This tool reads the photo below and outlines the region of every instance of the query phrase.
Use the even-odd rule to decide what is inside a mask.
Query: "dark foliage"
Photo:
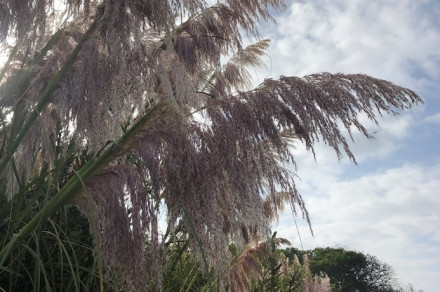
[[[302,257],[307,253],[310,263],[310,269],[313,274],[319,275],[324,273],[330,277],[333,291],[349,292],[353,291],[366,292],[381,292],[394,291],[393,288],[396,284],[392,267],[373,256],[368,254],[364,254],[360,252],[352,251],[341,248],[319,248],[309,251],[303,251],[293,248],[287,248],[284,252],[290,259],[295,255]]]

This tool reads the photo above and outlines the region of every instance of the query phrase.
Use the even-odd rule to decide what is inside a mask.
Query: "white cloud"
[[[362,164],[373,159],[381,159],[385,158],[401,147],[403,143],[410,138],[411,128],[414,124],[414,119],[409,113],[397,116],[386,116],[378,118],[379,126],[362,115],[359,117],[360,122],[366,127],[369,132],[374,134],[375,139],[368,139],[359,132],[353,130],[353,141],[349,138],[347,133],[344,131],[348,144],[358,163]],[[343,171],[342,166],[352,165],[352,163],[345,154],[342,160],[338,161],[337,157],[333,149],[321,142],[314,145],[316,156],[316,161],[311,152],[308,152],[303,144],[297,144],[292,151],[295,158],[301,166],[299,169],[299,175],[306,178],[313,176],[315,168],[319,167],[321,171],[324,171],[326,175],[316,179],[332,181],[333,177]]]
[[[436,124],[440,122],[440,114],[434,114],[420,121],[413,111],[402,116],[381,118],[379,127],[361,117],[361,121],[372,132],[377,131],[375,140],[367,140],[359,134],[354,135],[355,143],[350,145],[361,166],[353,166],[346,158],[339,162],[331,149],[321,144],[316,145],[317,161],[300,144],[294,151],[301,180],[298,184],[311,216],[315,237],[310,236],[307,224],[299,224],[305,248],[340,245],[372,254],[394,267],[403,285],[411,281],[417,289],[423,289],[427,292],[436,290],[440,283],[440,165],[431,159],[432,165],[406,164],[396,167],[396,162],[386,160],[407,141],[411,141],[417,126],[428,123]],[[271,53],[267,61],[270,76],[291,75],[301,76],[318,72],[364,73],[391,81],[419,92],[429,93],[429,98],[437,98],[435,89],[440,89],[440,2],[433,0],[333,0],[290,1],[288,12],[277,18],[278,26],[268,25],[262,28],[262,34],[272,40]],[[295,227],[288,211],[281,219],[278,227],[279,235],[291,239],[296,247],[300,246]],[[417,157],[399,157],[400,161],[417,161]],[[420,131],[420,135],[434,134],[431,128]],[[430,154],[422,154],[438,158],[438,151]],[[431,99],[427,104],[431,106],[439,103]],[[369,168],[363,168],[368,162]],[[434,113],[439,111],[430,109]]]
[[[383,158],[390,154],[401,146],[403,141],[408,138],[411,128],[414,124],[414,119],[409,113],[397,116],[385,116],[378,119],[379,126],[365,119],[360,119],[361,123],[363,123],[371,133],[374,133],[375,139],[369,140],[363,137],[361,133],[356,132],[353,136],[355,141],[351,145],[352,150],[356,157],[358,162],[360,163],[373,158]]]
[[[440,279],[440,176],[440,162],[430,167],[412,164],[407,164],[400,167],[378,171],[352,179],[344,179],[345,173],[340,171],[332,174],[328,169],[341,167],[330,163],[322,167],[318,165],[311,170],[305,170],[315,175],[305,177],[298,183],[312,218],[312,224],[315,234],[314,239],[308,231],[308,226],[301,222],[299,226],[304,246],[307,250],[319,246],[342,246],[374,255],[393,266],[403,284],[410,282],[417,288],[435,292],[436,282],[434,276]],[[291,215],[286,213],[282,217],[277,229],[279,236],[292,239],[295,246],[300,247],[296,229],[292,224]],[[299,164],[300,171],[305,165]]]
[[[303,145],[298,145],[293,152],[297,162],[299,179],[297,182],[311,216],[315,237],[311,236],[306,222],[298,222],[304,248],[309,249],[319,246],[341,246],[372,254],[394,267],[402,285],[411,282],[416,289],[422,289],[426,292],[437,291],[440,281],[440,161],[433,159],[440,152],[419,153],[417,141],[423,141],[435,145],[439,142],[434,128],[423,124],[437,125],[440,121],[438,111],[433,108],[438,102],[429,98],[438,98],[440,73],[440,2],[433,0],[313,0],[303,1],[289,1],[288,11],[277,18],[278,26],[268,24],[261,28],[263,36],[272,40],[271,51],[266,63],[269,72],[259,72],[258,76],[299,76],[320,72],[364,73],[378,78],[382,78],[424,94],[431,113],[437,113],[423,119],[424,110],[420,107],[399,116],[387,116],[379,119],[379,127],[361,115],[360,120],[372,132],[376,132],[374,140],[368,140],[358,133],[354,134],[355,143],[349,144],[360,165],[355,167],[347,158],[339,161],[331,148],[319,143],[315,147],[317,162]],[[287,212],[280,219],[280,223],[276,229],[279,235],[292,241],[295,247],[301,247],[291,213]],[[403,163],[407,161],[417,161],[418,157],[395,156],[403,152],[428,157],[429,165]],[[436,148],[424,146],[425,151]],[[434,138],[424,139],[425,134]],[[391,162],[390,157],[397,159]]]
[[[440,113],[437,113],[426,117],[424,120],[426,123],[440,124]]]
[[[302,75],[324,71],[351,73],[365,73],[410,87],[417,90],[429,80],[439,80],[440,76],[439,66],[440,62],[440,21],[437,17],[440,12],[440,5],[434,1],[370,0],[338,0],[332,1],[317,0],[313,1],[293,1],[289,8],[289,12],[277,19],[279,27],[263,30],[273,40],[271,58],[273,75]]]

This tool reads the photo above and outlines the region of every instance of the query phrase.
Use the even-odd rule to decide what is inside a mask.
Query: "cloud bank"
[[[300,144],[293,151],[298,164],[299,187],[311,215],[315,237],[311,236],[306,224],[299,222],[303,245],[307,249],[322,246],[342,246],[372,254],[393,266],[402,284],[410,282],[418,289],[423,289],[427,292],[436,290],[440,284],[440,159],[439,145],[440,76],[440,2],[432,0],[333,0],[290,1],[287,11],[277,17],[277,25],[265,24],[262,28],[262,36],[272,40],[271,52],[266,61],[267,71],[257,73],[260,80],[266,76],[294,75],[299,76],[320,72],[362,73],[388,80],[416,91],[425,99],[425,106],[414,109],[397,117],[382,117],[378,126],[365,120],[371,132],[376,132],[376,140],[367,140],[356,134],[352,149],[360,165],[356,166],[346,159],[338,162],[336,156],[326,145],[316,145],[317,161]],[[296,247],[301,247],[291,213],[287,212],[281,218],[277,228],[278,234],[292,240]]]

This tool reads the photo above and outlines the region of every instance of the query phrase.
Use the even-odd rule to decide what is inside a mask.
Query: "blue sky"
[[[306,223],[299,220],[299,228],[304,248],[309,249],[320,246],[340,246],[368,253],[393,266],[402,287],[411,282],[415,288],[430,292],[438,291],[440,284],[440,19],[440,1],[418,0],[308,0],[304,1],[288,1],[288,10],[277,15],[277,25],[265,24],[262,28],[262,37],[272,39],[270,56],[266,59],[267,69],[256,72],[261,82],[267,76],[291,75],[302,76],[306,74],[321,72],[364,73],[375,77],[389,80],[399,85],[413,89],[424,99],[426,103],[396,117],[383,117],[379,127],[369,123],[370,130],[377,131],[376,140],[367,140],[358,134],[352,148],[359,164],[355,165],[346,158],[338,161],[332,150],[323,145],[316,145],[317,160],[300,145],[293,150],[298,166],[298,185],[311,216],[315,237],[311,236]],[[285,212],[275,228],[280,236],[291,240],[294,246],[300,247],[300,241],[290,212]]]

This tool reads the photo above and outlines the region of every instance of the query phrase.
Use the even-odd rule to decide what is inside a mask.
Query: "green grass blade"
[[[97,244],[98,238],[98,229],[96,223],[97,222],[96,218],[92,218],[90,224],[92,225],[93,235],[94,239],[96,243],[94,246],[95,246],[95,252],[97,259],[98,270],[99,276],[100,292],[104,292],[104,284],[103,277],[102,260],[101,253]],[[94,217],[94,213],[92,209],[91,211],[92,205],[90,202],[91,198],[87,190],[87,188],[83,180],[79,174],[74,170],[73,170],[78,178],[81,184],[82,188],[89,203],[88,205],[89,209],[89,213]]]
[[[67,260],[69,269],[70,269],[71,275],[71,279],[73,280],[76,291],[80,291],[78,282],[79,280],[79,273],[77,268],[74,267],[78,267],[78,262],[76,258],[74,250],[70,244],[69,240],[68,242],[73,252],[73,259],[75,263],[75,265],[72,264],[72,260],[63,242],[60,237],[59,230],[57,226],[53,221],[49,219],[48,221],[52,226],[54,230],[54,233],[47,231],[44,232],[46,233],[53,236],[56,240],[58,244],[57,245],[61,250],[64,254]]]
[[[66,74],[68,69],[74,62],[83,45],[88,39],[95,30],[97,25],[96,20],[86,32],[76,46],[65,62],[60,70],[53,76],[44,90],[40,99],[35,108],[31,113],[28,119],[24,123],[21,130],[10,146],[8,150],[10,155],[13,155],[35,121],[39,117],[40,113],[45,106],[49,103],[52,97],[53,92],[57,89],[61,81]],[[5,157],[0,163],[0,173],[2,172],[9,161],[9,157]]]
[[[47,219],[57,211],[61,207],[68,203],[81,188],[81,181],[86,181],[96,173],[102,166],[111,161],[112,156],[118,153],[127,151],[132,137],[138,130],[149,122],[155,114],[164,112],[166,108],[165,104],[158,104],[147,111],[145,115],[140,120],[124,133],[122,137],[108,149],[99,156],[94,158],[89,161],[77,172],[81,180],[77,176],[72,177],[38,213],[21,229],[19,233],[13,235],[13,241],[11,240],[0,252],[0,257],[2,265],[12,248],[16,243],[17,240],[22,240],[30,236],[35,229],[39,226],[39,224]]]

